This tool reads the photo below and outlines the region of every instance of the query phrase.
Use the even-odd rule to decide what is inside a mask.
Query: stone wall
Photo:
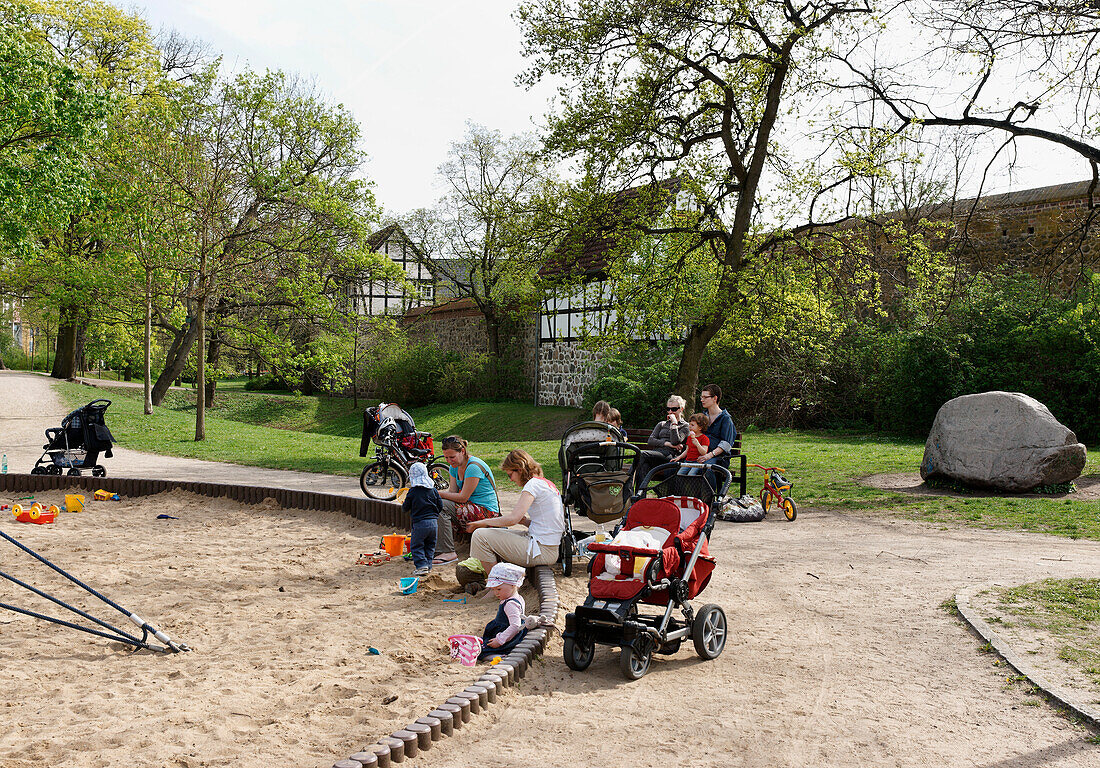
[[[575,407],[581,407],[585,389],[595,377],[601,358],[599,353],[583,349],[579,342],[552,342],[546,341],[539,347],[538,360],[538,386],[536,404]]]

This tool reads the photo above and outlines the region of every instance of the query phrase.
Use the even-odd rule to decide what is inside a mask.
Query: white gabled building
[[[412,308],[432,305],[435,300],[436,283],[428,268],[421,259],[417,247],[397,224],[391,224],[373,233],[368,239],[368,244],[373,251],[385,255],[401,267],[412,286],[411,291],[399,283],[376,281],[352,282],[346,287],[349,307],[357,313],[370,316],[393,315],[402,315]]]

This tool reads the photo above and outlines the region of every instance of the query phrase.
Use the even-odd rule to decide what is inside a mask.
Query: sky
[[[514,82],[524,67],[519,29],[511,15],[518,0],[209,0],[137,0],[129,5],[147,18],[153,28],[172,27],[187,37],[200,39],[222,56],[226,71],[279,69],[311,79],[333,102],[344,104],[359,121],[367,162],[363,174],[375,183],[375,197],[389,216],[432,205],[443,191],[435,174],[453,141],[461,140],[468,120],[511,134],[535,130],[551,106],[552,85],[541,84],[529,92]],[[1085,179],[1090,175],[1079,159],[1036,140],[1023,140],[1014,177],[999,172],[986,182],[986,194]]]
[[[279,69],[311,79],[334,103],[343,103],[358,120],[362,130],[362,145],[368,157],[363,174],[375,183],[375,196],[388,215],[430,205],[443,193],[435,174],[452,142],[462,139],[467,120],[510,134],[533,131],[546,112],[553,89],[547,85],[530,92],[514,82],[524,67],[519,30],[511,15],[517,0],[194,0],[138,0],[127,5],[145,17],[154,30],[167,27],[208,44],[229,71]]]

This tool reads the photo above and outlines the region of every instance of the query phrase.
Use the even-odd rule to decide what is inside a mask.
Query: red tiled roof
[[[430,315],[436,317],[467,317],[478,316],[482,314],[472,298],[464,297],[440,305],[416,307],[411,309],[403,315],[407,319],[415,319],[422,316]]]

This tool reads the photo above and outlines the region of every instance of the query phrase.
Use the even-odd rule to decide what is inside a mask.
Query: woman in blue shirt
[[[468,452],[468,441],[455,435],[442,438],[442,453],[448,465],[450,477],[449,489],[438,492],[443,501],[443,510],[438,519],[436,555],[432,565],[444,565],[458,561],[454,543],[454,527],[464,530],[468,522],[500,516],[500,512],[493,473],[486,463]]]
[[[711,423],[704,433],[709,439],[709,451],[699,456],[700,460],[708,464],[718,464],[728,469],[737,433],[733,420],[728,411],[720,407],[722,392],[718,385],[708,384],[700,392],[700,402]]]

